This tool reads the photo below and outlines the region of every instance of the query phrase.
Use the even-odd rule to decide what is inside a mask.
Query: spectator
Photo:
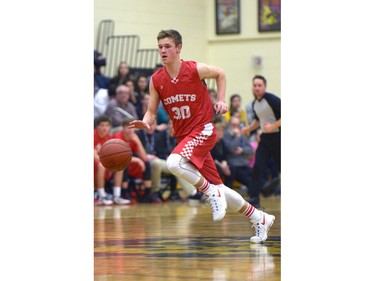
[[[227,156],[229,153],[229,151],[224,142],[223,139],[225,127],[221,122],[217,122],[219,123],[215,123],[216,130],[217,132],[216,141],[215,145],[211,151],[211,154],[214,160],[216,167],[224,182],[226,182],[226,178],[230,176],[231,174],[230,168],[227,161]]]
[[[176,139],[173,137],[171,125],[166,130],[160,131],[156,131],[157,125],[153,124],[150,129],[141,130],[135,131],[144,146],[147,153],[147,158],[151,164],[151,168],[152,190],[156,192],[160,192],[161,186],[161,182],[162,174],[174,176],[167,168],[166,160],[176,145]],[[177,176],[177,181],[181,186],[184,192],[188,196],[195,195],[196,191],[195,187],[184,180],[178,177]],[[171,187],[172,196],[175,190],[175,186]]]
[[[214,109],[214,104],[216,103],[217,99],[217,91],[213,88],[209,88],[208,90],[209,96],[213,107]],[[225,121],[224,116],[219,114],[216,114],[215,109],[214,112],[215,113],[213,118],[212,121],[214,124],[221,123],[225,125],[226,124]]]
[[[139,200],[143,202],[154,203],[162,202],[157,194],[152,191],[151,170],[151,166],[147,156],[147,153],[141,141],[138,136],[134,131],[134,129],[129,129],[128,127],[131,120],[126,117],[122,123],[122,131],[119,131],[114,134],[114,137],[121,139],[128,142],[133,152],[132,160],[128,168],[124,172],[122,188],[124,189],[124,198],[129,199],[131,198],[129,188],[129,176],[142,179],[145,190],[144,196],[139,196]]]
[[[224,114],[225,122],[228,124],[230,120],[231,117],[236,113],[240,120],[240,127],[248,126],[249,123],[248,122],[246,111],[241,107],[241,96],[238,94],[233,94],[230,98],[230,104],[228,112]]]
[[[113,124],[113,128],[111,132],[112,134],[118,131],[122,130],[122,122],[125,118],[125,116],[114,108],[119,107],[131,114],[134,118],[138,118],[137,114],[136,109],[133,104],[129,101],[130,95],[130,90],[128,86],[124,85],[121,85],[116,88],[115,98],[110,100],[107,107],[105,111],[105,115],[109,116],[111,119]]]
[[[101,67],[106,66],[106,60],[101,53],[95,50],[94,51],[94,87],[95,91],[101,89],[107,89],[109,85],[110,78],[105,76],[101,72]]]
[[[232,186],[235,180],[242,184],[246,186],[248,195],[250,194],[252,186],[252,180],[251,176],[252,170],[249,164],[249,160],[250,156],[255,152],[250,145],[248,138],[244,135],[241,134],[240,125],[240,118],[232,116],[230,120],[227,128],[224,134],[223,140],[225,144],[229,151],[227,158],[231,173],[230,177],[226,177],[226,182],[224,183],[228,186]],[[254,207],[258,208],[260,206],[255,204]]]
[[[216,103],[217,97],[217,91],[215,89],[211,88],[209,89],[208,90],[209,96],[211,100],[213,107],[215,103]]]
[[[167,112],[166,111],[162,103],[160,102],[158,107],[157,114],[157,124],[159,125],[164,124],[168,124],[168,123],[170,119]]]
[[[149,83],[147,77],[147,75],[143,74],[139,74],[136,80],[136,83],[135,88],[137,92],[141,95],[146,94],[144,93],[149,93]]]
[[[109,100],[108,90],[106,89],[100,88],[102,89],[97,89],[94,93],[94,119],[98,118],[99,116],[103,115],[107,107]]]
[[[130,76],[129,67],[127,63],[128,62],[120,62],[119,66],[118,67],[117,74],[110,79],[109,84],[109,85],[113,85],[117,86],[121,85],[125,85],[128,80],[130,79],[129,76]]]
[[[130,90],[130,97],[129,101],[131,101],[135,107],[137,104],[137,100],[139,95],[138,92],[135,91],[135,84],[133,80],[128,80],[127,79],[126,84],[129,88]]]
[[[110,135],[111,121],[107,116],[102,116],[97,119],[96,126],[94,130],[94,184],[96,188],[98,195],[98,199],[95,200],[95,205],[112,205],[113,201],[117,204],[122,205],[129,204],[130,201],[121,198],[119,193],[121,181],[117,180],[114,185],[113,189],[114,197],[112,202],[109,196],[105,191],[105,182],[109,180],[112,175],[116,178],[122,177],[123,171],[112,173],[101,164],[98,152],[103,144],[107,141],[113,137]]]
[[[140,102],[140,106],[139,106],[136,108],[138,117],[141,118],[143,118],[144,114],[146,113],[150,97],[150,95],[149,93],[145,93],[141,98]]]

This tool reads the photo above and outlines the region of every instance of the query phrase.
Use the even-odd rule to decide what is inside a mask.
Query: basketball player
[[[173,129],[178,143],[167,160],[167,167],[174,175],[182,178],[196,187],[198,191],[202,192],[207,196],[212,211],[213,221],[221,221],[226,214],[227,206],[245,215],[252,222],[255,229],[255,235],[249,239],[251,243],[263,243],[267,238],[267,232],[275,220],[274,216],[258,210],[251,205],[238,193],[224,185],[216,169],[215,164],[210,152],[216,142],[216,129],[211,121],[214,116],[214,109],[218,115],[227,113],[228,107],[225,103],[226,77],[222,69],[193,61],[185,61],[180,59],[180,54],[182,47],[182,38],[178,31],[172,30],[161,30],[157,37],[159,53],[164,66],[152,75],[150,82],[150,99],[147,111],[142,120],[135,120],[130,123],[130,127],[141,129],[149,128],[156,120],[158,107],[160,100],[173,123]],[[204,79],[215,78],[218,92],[217,101],[213,108]]]

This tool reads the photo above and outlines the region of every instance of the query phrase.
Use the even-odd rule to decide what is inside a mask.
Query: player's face
[[[256,98],[259,99],[265,94],[266,90],[265,84],[264,84],[263,80],[259,79],[254,79],[253,84],[253,92]]]
[[[172,62],[179,58],[179,54],[181,50],[182,46],[181,44],[177,46],[175,44],[172,38],[163,38],[158,41],[158,47],[160,56],[163,63],[163,64],[167,64]]]

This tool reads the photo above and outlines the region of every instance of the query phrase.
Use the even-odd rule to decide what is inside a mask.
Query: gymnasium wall
[[[181,58],[187,60],[194,60],[221,67],[225,70],[227,77],[227,103],[231,94],[238,93],[242,95],[244,105],[253,100],[251,89],[251,77],[256,74],[262,74],[268,79],[268,90],[281,97],[280,65],[281,57],[280,51],[281,45],[281,32],[258,33],[257,16],[258,0],[240,0],[241,34],[229,35],[216,35],[215,10],[215,0],[161,0],[157,1],[151,0],[94,0],[94,38],[93,47],[95,45],[98,26],[100,21],[104,19],[111,19],[115,21],[114,35],[123,35],[138,34],[141,39],[140,48],[157,48],[156,36],[161,29],[177,29],[183,37],[183,46]],[[261,57],[262,67],[254,65],[254,57]]]

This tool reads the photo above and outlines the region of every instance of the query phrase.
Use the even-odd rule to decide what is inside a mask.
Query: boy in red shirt
[[[94,183],[98,193],[99,198],[95,201],[95,205],[112,205],[114,200],[115,204],[123,205],[128,204],[131,202],[120,197],[120,186],[121,182],[114,181],[113,193],[114,197],[112,201],[109,195],[105,191],[105,181],[110,179],[112,173],[102,165],[99,157],[98,152],[103,144],[108,140],[112,138],[110,134],[110,130],[112,126],[110,118],[106,116],[102,116],[97,119],[96,124],[94,131]],[[123,171],[113,173],[113,175],[116,178],[123,174]]]

